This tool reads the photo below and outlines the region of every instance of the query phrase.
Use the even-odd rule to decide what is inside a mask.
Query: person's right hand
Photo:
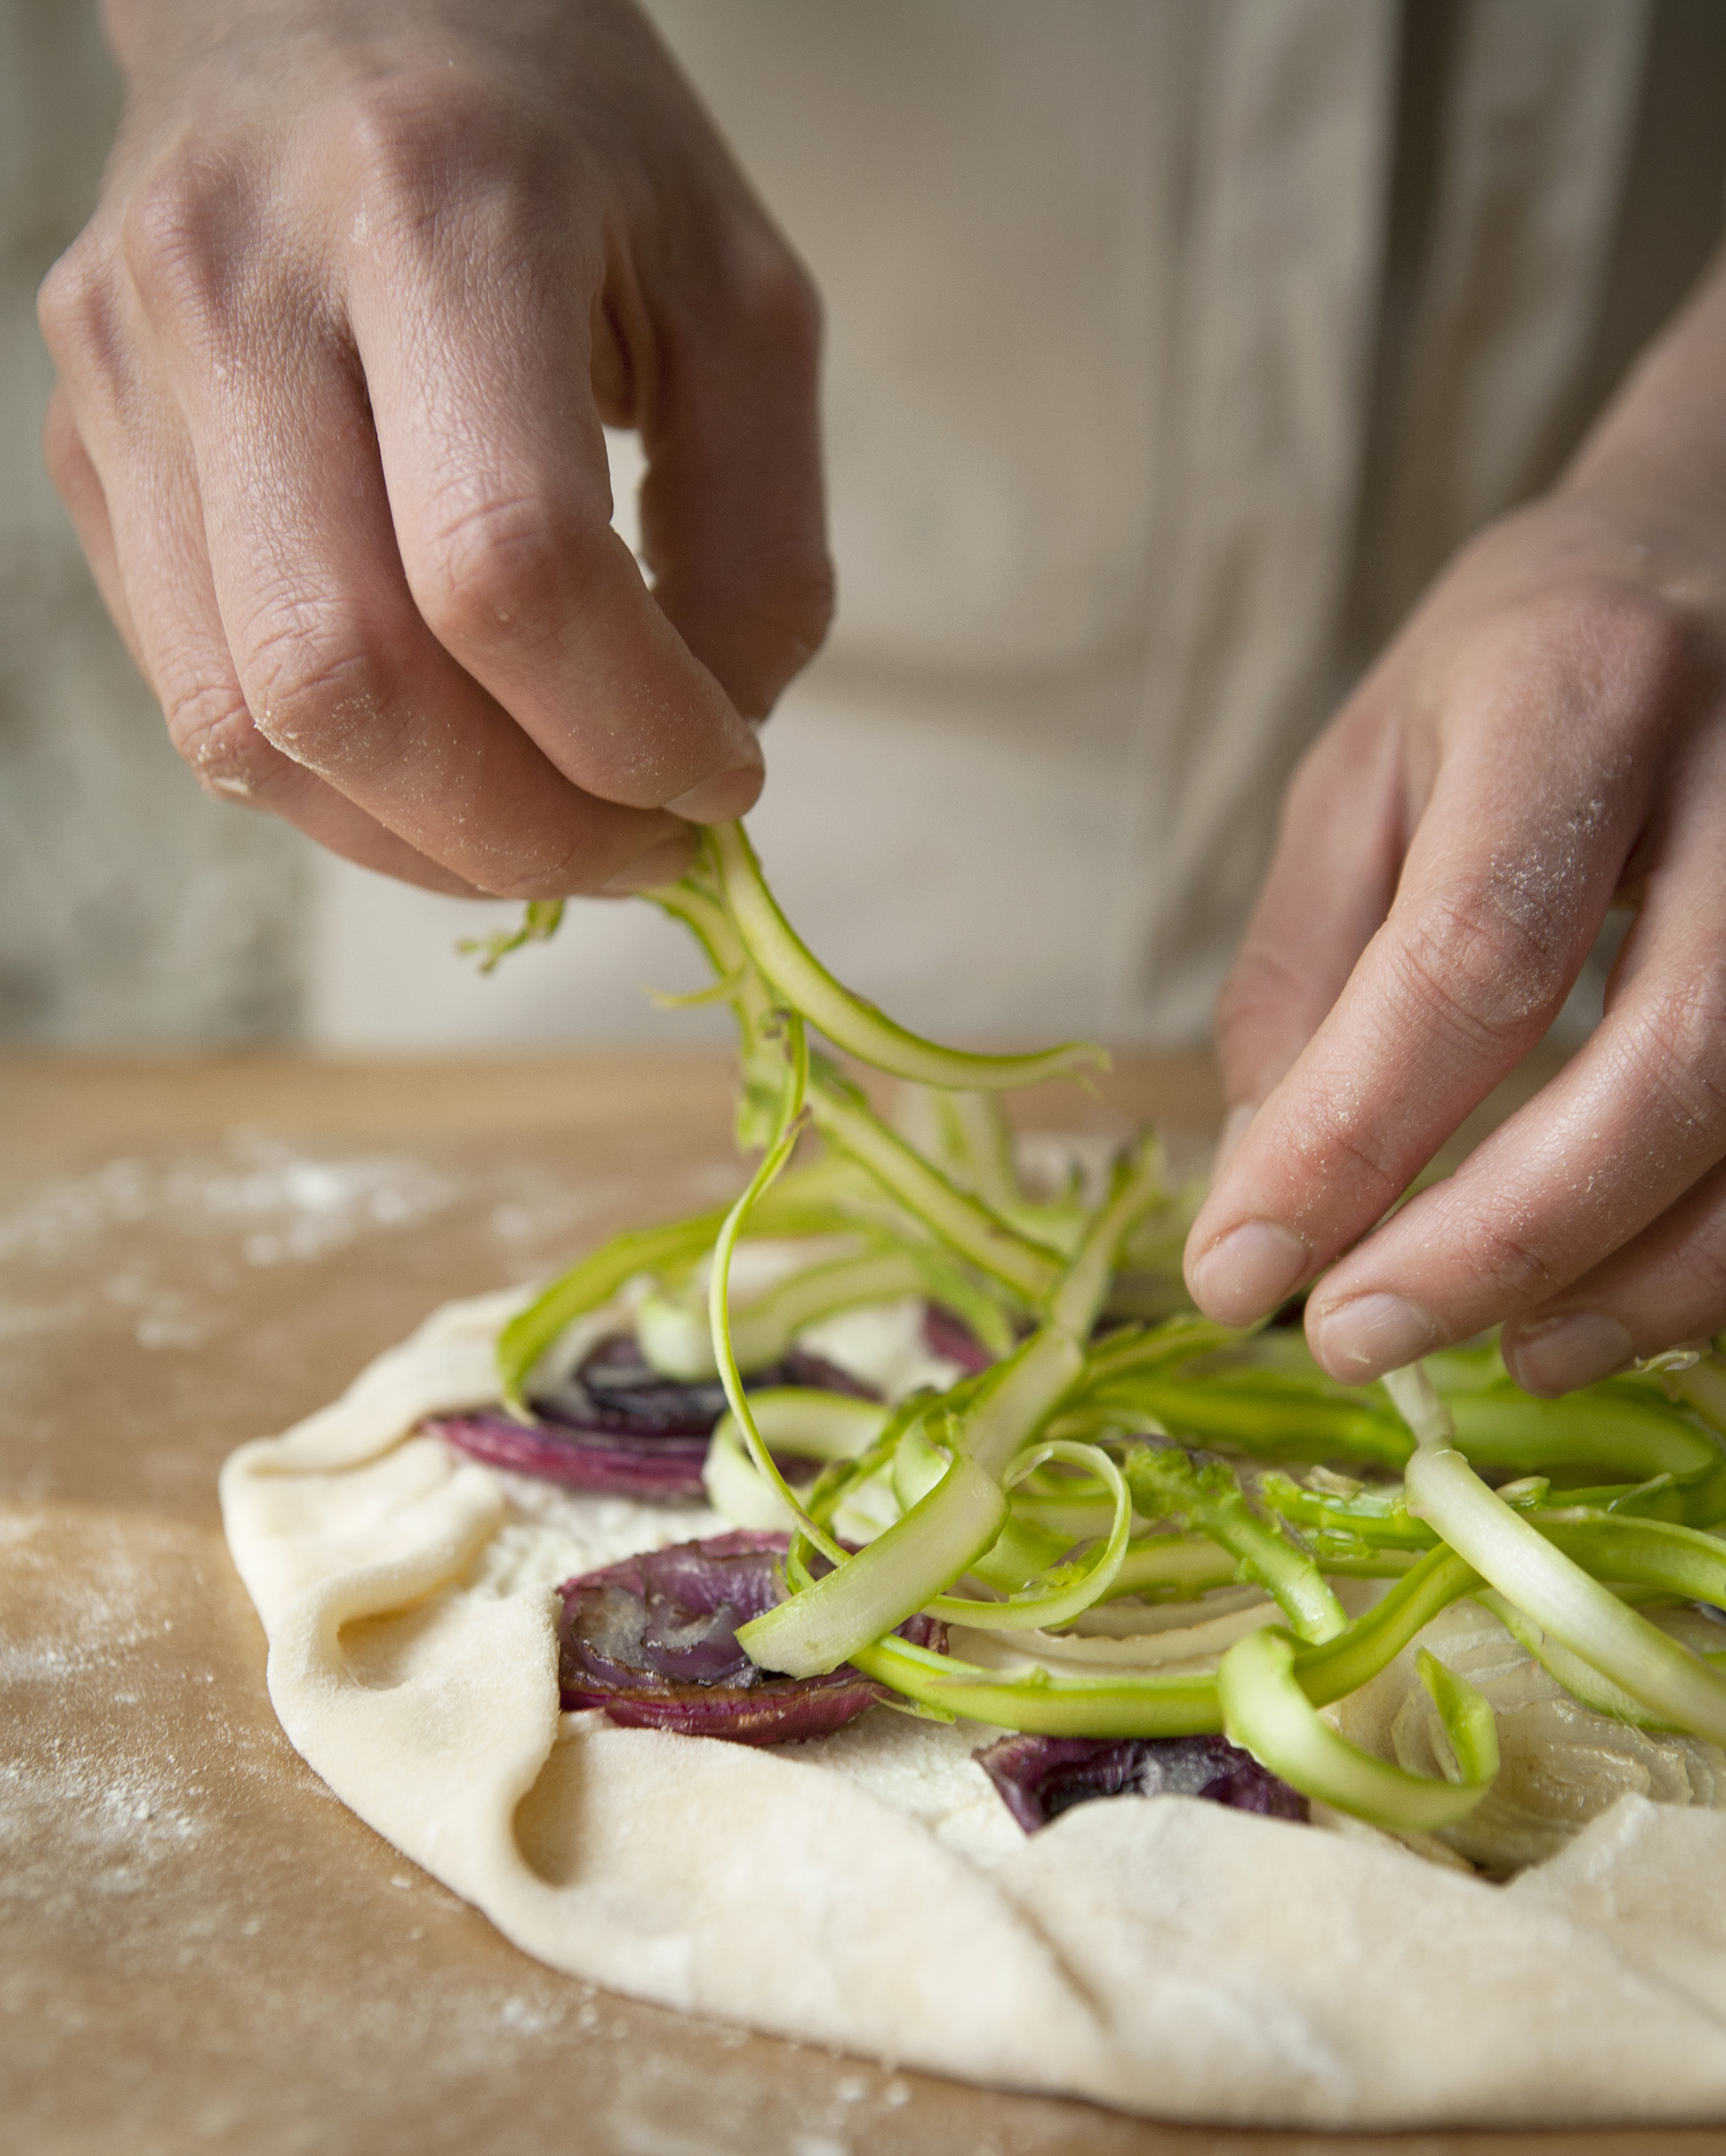
[[[130,85],[126,111],[95,216],[44,285],[40,320],[60,376],[46,425],[47,454],[110,612],[162,703],[176,745],[206,786],[278,813],[349,859],[433,888],[536,898],[650,884],[681,872],[694,822],[727,820],[753,802],[763,770],[753,726],[821,640],[831,607],[816,424],[818,308],[811,285],[630,0],[444,0],[443,5],[110,0],[107,28]],[[614,531],[602,424],[639,428],[650,465],[640,505],[652,592]]]

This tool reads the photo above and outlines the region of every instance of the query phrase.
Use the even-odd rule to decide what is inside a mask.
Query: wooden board
[[[694,2021],[604,1994],[537,1966],[346,1812],[287,1747],[264,1694],[262,1637],[219,1538],[213,1478],[231,1446],[308,1412],[441,1299],[544,1272],[617,1225],[691,1209],[734,1187],[724,1068],[717,1060],[637,1056],[391,1063],[264,1059],[0,1061],[0,2146],[35,2152],[244,2150],[249,2156],[580,2151],[599,2156],[1197,2156],[1197,2152],[1596,2152],[1716,2148],[1714,2134],[1437,2135],[1343,2141],[1157,2127],[1074,2104],[984,2092]],[[1067,1090],[1028,1104],[1036,1122],[1117,1126],[1148,1111],[1202,1131],[1220,1106],[1207,1065],[1133,1060],[1092,1100]]]

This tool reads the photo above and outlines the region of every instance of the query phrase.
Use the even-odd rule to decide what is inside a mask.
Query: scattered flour
[[[231,1131],[213,1156],[157,1162],[123,1157],[84,1175],[50,1180],[0,1219],[0,1339],[24,1337],[86,1323],[105,1309],[128,1316],[137,1345],[148,1351],[200,1348],[223,1329],[237,1266],[263,1268],[310,1265],[371,1235],[406,1233],[450,1207],[460,1194],[454,1182],[410,1158],[383,1154],[333,1159],[316,1157],[252,1129]]]
[[[161,1167],[134,1158],[112,1161],[89,1175],[51,1182],[0,1223],[0,1263],[19,1258],[53,1265],[75,1258],[121,1225],[148,1222],[174,1233],[245,1234],[241,1250],[247,1262],[259,1265],[309,1261],[351,1244],[369,1229],[414,1226],[452,1203],[455,1185],[410,1158],[382,1155],[339,1160],[317,1159],[256,1131],[240,1128],[228,1134],[214,1166],[181,1162]]]

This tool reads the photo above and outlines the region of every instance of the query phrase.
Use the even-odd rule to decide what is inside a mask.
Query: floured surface
[[[263,1641],[216,1531],[67,1506],[0,1525],[0,2084],[6,2092],[0,2145],[37,2156],[182,2156],[193,2148],[263,2156],[537,2156],[568,2148],[626,2156],[699,2150],[732,2156],[943,2155],[980,2144],[1056,2156],[1130,2156],[1189,2145],[1083,2109],[996,2098],[670,2014],[573,1980],[523,1956],[474,1910],[381,1841],[334,1799],[286,1743],[265,1693]]]
[[[1254,2124],[1363,2127],[1726,2117],[1726,1815],[1668,1813],[1629,1797],[1512,1892],[1397,1848],[1168,1797],[1083,1805],[1029,1840],[991,1815],[965,1729],[925,1733],[879,1708],[835,1738],[765,1750],[636,1731],[557,1712],[553,1584],[573,1571],[718,1526],[715,1518],[527,1489],[411,1432],[420,1416],[484,1393],[485,1344],[515,1304],[496,1295],[442,1310],[307,1424],[237,1452],[222,1476],[229,1544],[270,1637],[270,1696],[295,1745],[347,1803],[543,1962],[665,2005],[993,2084],[1081,2096],[1148,2113]]]

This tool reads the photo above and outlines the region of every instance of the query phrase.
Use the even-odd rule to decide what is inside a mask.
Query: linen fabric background
[[[786,0],[650,0],[650,11],[826,295],[830,495],[841,601],[832,641],[773,719],[757,839],[795,918],[836,969],[911,1023],[980,1039],[1080,1030],[1157,1046],[1197,1041],[1268,857],[1281,789],[1296,759],[1423,584],[1471,531],[1545,483],[1718,241],[1726,162],[1726,17],[1708,0],[880,0],[866,10]],[[660,1032],[640,987],[692,978],[673,931],[639,906],[579,907],[558,943],[480,983],[452,957],[452,941],[508,912],[427,897],[326,859],[263,820],[206,802],[177,768],[99,613],[33,449],[49,373],[27,314],[33,285],[87,208],[116,93],[90,19],[47,0],[0,0],[0,157],[6,158],[0,533],[0,1034],[41,1040],[301,1036],[354,1048],[606,1039]],[[629,527],[633,438],[615,443],[620,523]]]

